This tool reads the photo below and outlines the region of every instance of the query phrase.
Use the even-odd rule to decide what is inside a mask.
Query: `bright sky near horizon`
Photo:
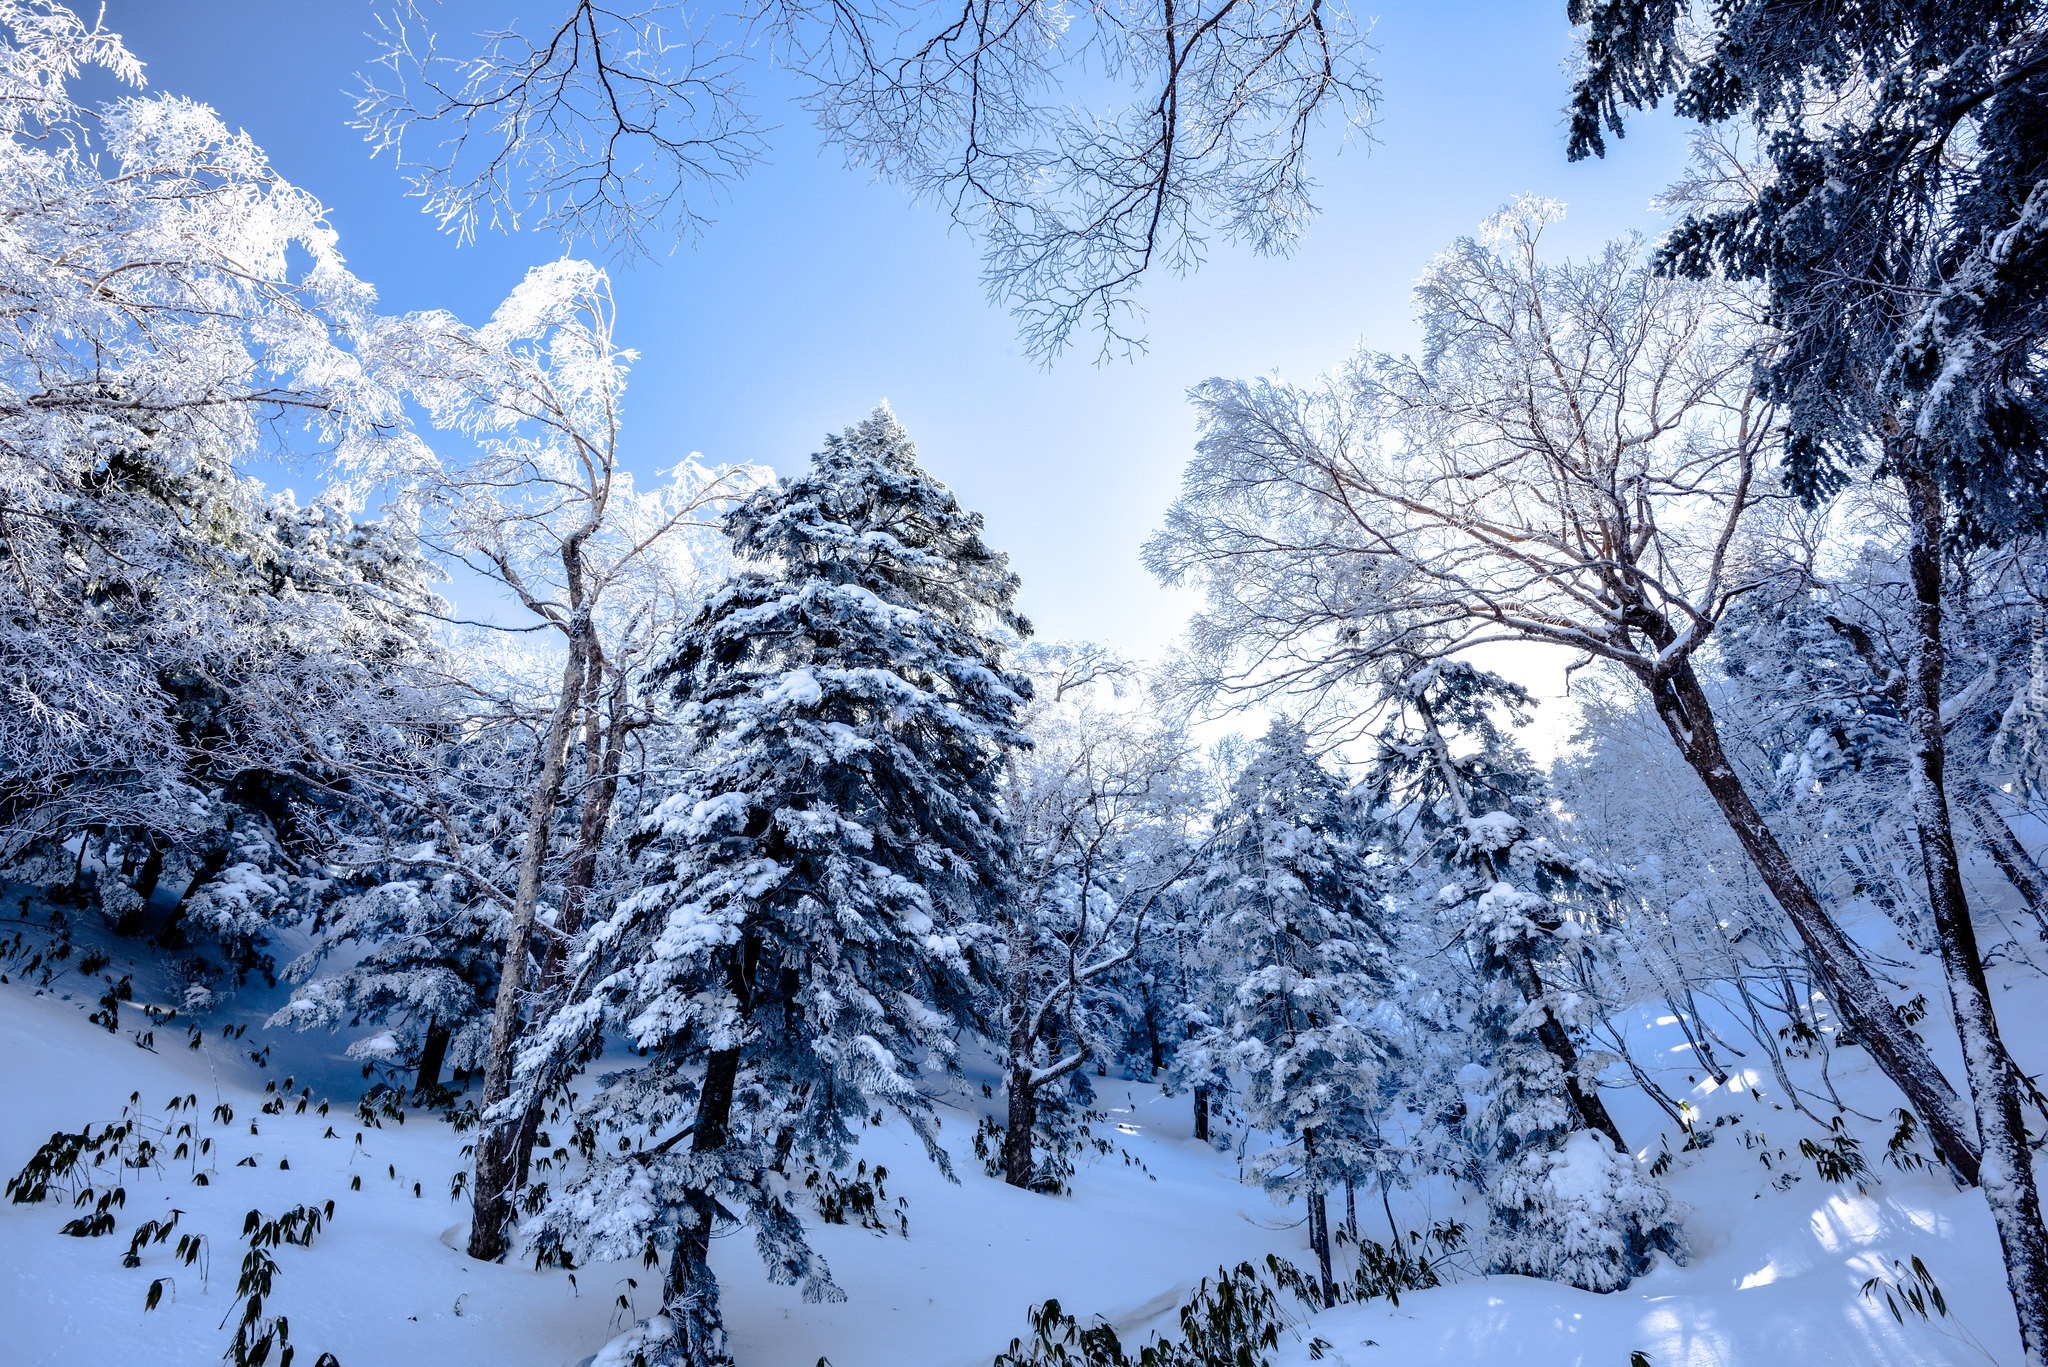
[[[1682,129],[1668,117],[1641,118],[1605,161],[1567,165],[1562,140],[1571,38],[1562,0],[1400,0],[1374,10],[1381,99],[1369,139],[1326,137],[1315,165],[1322,213],[1293,257],[1267,260],[1217,241],[1199,273],[1147,282],[1149,354],[1096,365],[1087,339],[1047,370],[1022,355],[1011,320],[985,300],[975,242],[896,188],[843,168],[795,107],[767,108],[777,131],[771,161],[727,192],[702,240],[655,261],[614,268],[623,339],[641,353],[626,407],[632,464],[645,476],[687,454],[796,469],[825,432],[849,424],[886,396],[919,442],[922,461],[988,520],[991,543],[1010,552],[1025,585],[1023,605],[1045,638],[1095,638],[1142,657],[1165,649],[1193,603],[1160,588],[1138,562],[1139,547],[1173,498],[1194,434],[1184,390],[1210,375],[1307,377],[1337,364],[1359,342],[1397,351],[1413,344],[1408,291],[1431,257],[1517,193],[1543,193],[1572,207],[1554,247],[1578,254],[1619,233],[1660,229],[1650,199],[1682,165]],[[527,234],[460,246],[439,232],[349,125],[354,74],[371,62],[373,9],[365,0],[107,0],[106,20],[144,61],[154,89],[206,101],[265,148],[281,172],[328,203],[347,258],[393,310],[440,307],[482,320],[529,266],[561,254],[559,240]],[[425,8],[444,19],[443,50],[468,52],[467,30],[522,17],[552,18],[559,0],[467,0]]]

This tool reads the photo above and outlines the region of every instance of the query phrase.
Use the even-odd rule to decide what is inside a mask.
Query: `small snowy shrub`
[[[1492,1269],[1565,1282],[1596,1293],[1621,1289],[1649,1267],[1657,1250],[1679,1256],[1684,1249],[1676,1212],[1664,1190],[1638,1173],[1635,1163],[1596,1131],[1572,1132],[1557,1148],[1527,1150],[1498,1172],[1489,1195],[1494,1217],[1491,1253]]]

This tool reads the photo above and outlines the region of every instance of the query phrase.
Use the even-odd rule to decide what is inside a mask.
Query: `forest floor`
[[[0,1205],[0,1362],[12,1367],[122,1362],[174,1367],[218,1362],[233,1330],[244,1214],[336,1203],[310,1247],[282,1247],[266,1312],[287,1315],[300,1367],[331,1351],[344,1367],[576,1367],[658,1302],[658,1270],[599,1263],[571,1272],[475,1263],[460,1252],[467,1206],[449,1196],[467,1138],[427,1111],[368,1125],[357,1114],[365,1079],[335,1038],[263,1029],[284,989],[249,990],[210,1018],[193,1049],[183,1019],[151,1028],[141,1009],[151,984],[117,957],[88,980],[72,961],[44,987],[18,970],[0,991],[0,1169],[12,1176],[50,1134],[137,1116],[192,1127],[210,1150],[127,1174],[111,1235],[64,1238],[69,1204]],[[1861,1184],[1824,1182],[1797,1144],[1827,1131],[1776,1101],[1771,1081],[1739,1067],[1729,1087],[1701,1077],[1671,1017],[1633,1021],[1640,1053],[1663,1058],[1717,1142],[1676,1156],[1665,1181],[1686,1207],[1691,1254],[1608,1296],[1445,1264],[1452,1284],[1302,1318],[1279,1363],[1624,1366],[1639,1352],[1655,1367],[2015,1363],[2018,1341],[1984,1202],[1932,1171],[1899,1172],[1884,1163],[1882,1125],[1861,1126],[1871,1170]],[[982,1367],[1026,1328],[1028,1307],[1053,1296],[1081,1318],[1106,1317],[1133,1347],[1219,1266],[1272,1253],[1309,1265],[1301,1215],[1240,1182],[1238,1154],[1192,1140],[1187,1099],[1112,1077],[1095,1079],[1099,1112],[1068,1196],[1021,1193],[986,1175],[972,1145],[985,1077],[971,1074],[940,1113],[959,1185],[948,1185],[899,1123],[866,1131],[860,1156],[886,1168],[890,1232],[817,1224],[813,1234],[847,1299],[821,1306],[766,1282],[744,1229],[714,1250],[738,1363],[760,1367]],[[1863,1284],[1918,1256],[1942,1289],[1948,1315],[1897,1319]],[[1681,1144],[1682,1132],[1632,1087],[1612,1094],[1623,1132],[1645,1156]],[[1403,1229],[1476,1216],[1445,1187],[1393,1191],[1390,1213]],[[1860,1051],[1840,1050],[1830,1071],[1847,1104],[1877,1119],[1889,1108]],[[168,1239],[139,1249],[139,1267],[122,1266],[134,1230],[176,1210],[178,1235],[205,1234],[206,1258],[185,1266]],[[110,976],[137,973],[115,1031],[89,1019]],[[1359,1194],[1361,1234],[1385,1240],[1389,1217],[1377,1191]],[[2038,1065],[2047,1022],[2023,1020],[2022,1060]],[[2034,968],[2000,969],[2036,990]],[[160,1304],[145,1310],[148,1289],[162,1278]]]

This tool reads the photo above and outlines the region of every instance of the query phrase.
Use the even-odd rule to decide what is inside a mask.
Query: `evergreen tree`
[[[1325,1192],[1370,1168],[1378,1139],[1379,1083],[1393,1036],[1379,1008],[1391,994],[1394,972],[1384,919],[1382,875],[1345,784],[1317,761],[1298,722],[1276,721],[1239,777],[1222,814],[1205,892],[1212,904],[1211,954],[1236,968],[1216,1039],[1198,1039],[1196,1050],[1226,1056],[1243,1077],[1244,1099],[1252,1124],[1275,1132],[1283,1141],[1259,1157],[1256,1168],[1270,1190],[1306,1198],[1310,1235],[1326,1293],[1333,1283]]]
[[[299,1029],[375,1027],[348,1047],[350,1056],[413,1069],[415,1094],[424,1102],[440,1098],[445,1069],[472,1070],[485,1060],[508,915],[501,889],[514,883],[524,816],[521,789],[532,773],[535,746],[522,728],[475,726],[459,730],[431,752],[405,791],[382,795],[374,830],[359,834],[335,858],[347,874],[311,917],[316,945],[287,968],[285,977],[301,984],[270,1023]],[[357,952],[337,967],[330,963],[349,948]]]
[[[1026,634],[1006,557],[984,544],[980,519],[917,466],[908,434],[884,407],[827,442],[806,473],[750,497],[725,520],[735,553],[747,566],[680,633],[667,663],[690,771],[642,828],[644,886],[592,929],[578,971],[595,984],[544,1029],[529,1055],[598,1018],[613,1022],[648,1056],[645,1066],[615,1077],[578,1112],[581,1132],[596,1136],[589,1170],[541,1216],[537,1237],[583,1255],[670,1251],[663,1318],[641,1332],[649,1362],[702,1364],[725,1360],[717,1288],[706,1259],[714,1226],[745,1211],[771,1276],[821,1298],[839,1294],[804,1238],[786,1171],[792,1156],[833,1168],[845,1162],[858,1128],[886,1108],[903,1115],[944,1169],[919,1071],[951,1061],[953,1033],[985,991],[995,912],[1011,892],[1015,846],[996,797],[1005,754],[1028,743],[1014,721],[1030,688],[1003,667],[1004,631]]]
[[[1380,738],[1381,758],[1373,783],[1433,826],[1451,879],[1431,899],[1464,939],[1477,980],[1470,1030],[1480,1058],[1464,1070],[1464,1089],[1484,1099],[1468,1134],[1477,1158],[1472,1172],[1489,1200],[1489,1253],[1494,1269],[1565,1281],[1599,1292],[1621,1288],[1647,1267],[1655,1251],[1679,1252],[1683,1245],[1667,1196],[1637,1168],[1600,1096],[1598,1075],[1614,1056],[1583,1047],[1600,1005],[1588,990],[1587,957],[1602,927],[1583,892],[1605,875],[1541,831],[1544,784],[1495,715],[1526,721],[1527,692],[1507,681],[1454,661],[1431,664],[1403,678],[1396,689],[1404,713]]]

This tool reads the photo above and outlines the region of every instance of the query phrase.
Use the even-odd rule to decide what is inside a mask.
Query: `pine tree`
[[[1239,777],[1218,820],[1215,856],[1204,881],[1211,910],[1210,954],[1235,968],[1216,1039],[1197,1039],[1196,1050],[1226,1056],[1243,1078],[1243,1098],[1252,1123],[1283,1137],[1255,1166],[1269,1189],[1306,1200],[1311,1238],[1326,1294],[1333,1283],[1325,1192],[1371,1168],[1378,1141],[1379,1084],[1393,1036],[1379,1009],[1392,994],[1394,971],[1384,921],[1383,878],[1345,784],[1318,762],[1299,723],[1276,721]]]
[[[300,1029],[374,1027],[349,1045],[349,1055],[413,1070],[415,1094],[424,1102],[440,1099],[445,1069],[469,1070],[484,1062],[508,916],[499,889],[512,885],[523,831],[521,789],[532,773],[534,747],[522,728],[460,727],[425,757],[408,790],[378,794],[377,820],[335,854],[335,863],[349,875],[330,890],[310,920],[316,944],[286,969],[285,977],[301,984],[269,1024]]]
[[[1397,690],[1410,720],[1383,733],[1377,783],[1427,811],[1437,824],[1450,881],[1432,899],[1465,940],[1480,982],[1471,1027],[1481,1060],[1467,1074],[1468,1091],[1483,1091],[1484,1103],[1470,1130],[1489,1207],[1489,1252],[1493,1269],[1565,1281],[1597,1292],[1620,1289],[1645,1269],[1656,1251],[1682,1252],[1682,1239],[1666,1194],[1638,1170],[1599,1094],[1598,1074],[1614,1057],[1583,1047],[1599,1004],[1582,988],[1584,961],[1601,928],[1596,912],[1572,895],[1605,878],[1602,872],[1540,831],[1544,787],[1527,758],[1500,727],[1495,713],[1525,721],[1529,695],[1506,680],[1455,661],[1430,664],[1401,680]]]
[[[735,553],[746,566],[680,633],[667,662],[690,772],[643,826],[643,887],[593,928],[578,971],[596,983],[542,1032],[543,1037],[611,1019],[648,1055],[646,1066],[614,1079],[578,1112],[583,1133],[607,1133],[575,1189],[541,1216],[537,1236],[578,1252],[636,1253],[670,1247],[663,1322],[644,1333],[650,1362],[705,1364],[725,1359],[716,1282],[706,1261],[714,1225],[744,1209],[772,1278],[823,1298],[839,1294],[804,1239],[786,1174],[790,1160],[843,1165],[860,1127],[887,1108],[905,1117],[935,1162],[947,1166],[919,1071],[951,1061],[953,1032],[987,989],[994,913],[1011,891],[1015,848],[996,796],[1005,754],[1028,743],[1014,722],[1029,685],[1003,668],[1004,632],[1027,633],[1006,557],[984,544],[980,519],[917,466],[909,436],[886,406],[827,442],[806,473],[750,497],[725,520]],[[645,1137],[622,1153],[609,1129]]]

